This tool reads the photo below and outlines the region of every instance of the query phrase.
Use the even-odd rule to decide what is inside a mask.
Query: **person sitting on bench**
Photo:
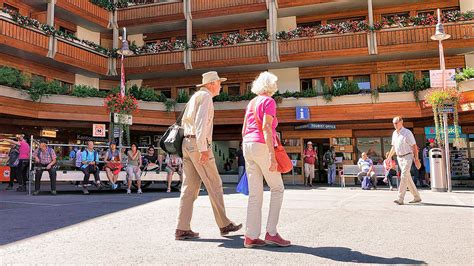
[[[99,161],[99,158],[98,153],[94,148],[94,142],[92,141],[88,141],[87,145],[88,145],[86,149],[81,153],[82,157],[82,167],[81,167],[84,174],[83,187],[83,192],[85,195],[89,194],[88,190],[86,186],[89,182],[90,174],[94,174],[95,184],[100,190],[101,186],[100,179],[99,175],[100,171],[97,165]]]
[[[361,172],[358,173],[358,180],[362,183],[363,180],[365,176],[369,176],[373,185],[374,189],[376,189],[377,181],[376,174],[373,168],[373,162],[369,157],[368,159],[367,153],[363,152],[358,162],[358,165],[361,171]]]
[[[55,151],[51,148],[47,146],[47,142],[48,143],[46,139],[42,139],[38,142],[40,142],[40,147],[33,153],[35,162],[36,173],[35,174],[35,190],[33,193],[35,196],[39,194],[40,190],[41,180],[43,172],[47,171],[49,174],[51,185],[51,194],[56,196],[56,166],[55,168],[56,162],[57,157]]]

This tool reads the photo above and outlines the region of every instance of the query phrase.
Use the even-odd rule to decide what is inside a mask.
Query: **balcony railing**
[[[377,33],[377,42],[378,46],[387,46],[408,44],[425,43],[436,43],[431,40],[431,36],[435,33],[435,26],[429,26],[421,27],[400,28],[389,29],[383,30]],[[470,38],[474,38],[474,22],[462,22],[460,23],[450,23],[444,25],[446,33],[451,35],[451,38],[448,40],[461,40]]]
[[[125,68],[126,66],[128,72],[136,73],[140,73],[145,71],[162,69],[164,70],[166,69],[173,70],[177,68],[181,68],[184,69],[183,61],[184,53],[183,51],[175,51],[171,52],[164,52],[153,54],[147,54],[127,57],[124,62]]]
[[[191,0],[191,3],[192,11],[201,11],[213,9],[230,8],[228,7],[246,6],[260,4],[265,4],[267,0]]]
[[[93,4],[88,0],[57,0],[56,5],[61,8],[70,12],[81,16],[87,19],[94,19],[94,21],[104,27],[107,27],[108,23],[109,16],[109,12],[103,8],[97,5]]]
[[[46,56],[48,49],[48,44],[49,38],[43,33],[39,31],[33,29],[21,27],[16,24],[12,21],[5,17],[0,15],[0,44],[3,44],[44,56]]]
[[[105,75],[108,69],[108,57],[100,53],[87,48],[81,46],[73,42],[67,41],[62,39],[58,39],[57,46],[57,50],[55,60],[71,65]]]
[[[266,60],[267,55],[267,42],[262,42],[260,43],[252,43],[235,45],[223,47],[213,47],[203,48],[197,49],[192,51],[192,61],[193,65],[198,62],[206,62],[213,61],[224,66],[235,60],[245,59],[246,60],[241,62],[244,64],[253,63],[252,59],[261,61],[264,56],[266,62],[263,63],[269,62]]]
[[[334,34],[314,37],[310,38],[306,38],[296,39],[284,41],[280,41],[279,45],[280,55],[288,55],[301,54],[315,52],[333,51],[342,50],[362,48],[367,48],[367,33],[353,33],[351,34]]]
[[[117,15],[118,22],[122,25],[126,25],[149,22],[151,21],[156,22],[174,20],[171,18],[176,17],[176,19],[184,19],[183,8],[183,2],[172,2],[170,3],[161,3],[141,5],[134,6],[118,10]]]

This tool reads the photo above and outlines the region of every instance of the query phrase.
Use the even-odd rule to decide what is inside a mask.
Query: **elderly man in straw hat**
[[[214,156],[212,150],[212,136],[213,130],[214,108],[212,98],[220,94],[221,82],[228,80],[218,76],[217,72],[213,71],[202,74],[202,83],[196,86],[201,89],[193,95],[189,101],[182,119],[182,125],[185,137],[183,143],[183,166],[184,174],[175,239],[180,240],[191,239],[199,237],[198,233],[192,231],[190,225],[193,209],[193,204],[199,193],[202,181],[208,192],[214,214],[215,219],[220,230],[221,235],[226,235],[241,229],[242,224],[236,225],[228,219],[226,215],[223,197],[223,193],[222,182],[218,172]]]

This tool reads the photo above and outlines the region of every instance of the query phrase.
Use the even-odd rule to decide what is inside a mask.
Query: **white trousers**
[[[407,188],[409,189],[415,199],[420,199],[420,195],[413,181],[410,171],[413,161],[413,157],[410,155],[403,157],[397,157],[398,165],[399,165],[401,174],[400,179],[400,184],[398,190],[398,200],[402,202],[403,202],[406,192]]]
[[[252,239],[260,238],[261,230],[263,196],[263,177],[265,179],[270,188],[271,194],[270,204],[266,231],[272,235],[276,235],[278,221],[283,199],[284,187],[281,173],[269,171],[270,165],[270,158],[268,148],[266,144],[258,143],[243,143],[243,151],[246,162],[246,169],[249,186],[249,194],[247,215],[246,228],[246,236]]]

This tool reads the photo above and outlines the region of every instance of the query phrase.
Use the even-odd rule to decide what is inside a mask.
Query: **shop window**
[[[237,30],[233,31],[219,32],[209,33],[208,36],[209,38],[213,37],[217,37],[219,38],[223,36],[224,34],[226,35],[233,34],[237,34],[240,32]]]
[[[347,81],[348,79],[348,77],[334,77],[336,78],[332,78],[333,86],[335,88],[340,88],[342,86],[343,82]]]
[[[333,138],[333,145],[344,146],[352,145],[351,144],[351,138]]]
[[[304,91],[314,89],[319,95],[323,94],[323,88],[325,84],[325,79],[323,78],[315,78],[311,79],[302,79],[301,82],[301,90]]]
[[[311,28],[319,26],[321,26],[321,21],[313,21],[311,22],[299,23],[298,22],[297,27],[307,28]]]
[[[33,74],[31,76],[31,80],[37,81],[41,81],[45,82],[46,81],[46,77],[41,75]]]
[[[327,24],[338,24],[340,23],[349,21],[352,22],[356,21],[357,22],[366,20],[366,17],[364,16],[362,17],[356,17],[344,18],[328,20]]]
[[[401,81],[403,73],[391,73],[387,74],[387,83],[391,85],[395,85],[400,86]]]
[[[246,93],[251,93],[252,86],[252,82],[248,82],[250,83],[246,83],[246,88],[245,86],[246,90]]]
[[[243,31],[247,34],[254,32],[257,32],[266,31],[266,28],[262,28],[263,27],[259,28],[252,28],[246,29]]]
[[[8,4],[4,3],[3,2],[3,7],[10,10],[15,12],[18,13],[19,13],[19,9],[18,8]]]
[[[417,11],[417,15],[420,16],[426,17],[430,15],[433,16],[435,15],[435,11],[433,10],[423,10],[421,11]]]
[[[383,14],[382,13],[382,18],[386,19],[387,20],[391,20],[395,17],[404,18],[409,18],[410,16],[409,12],[398,12],[400,13]]]
[[[66,28],[62,26],[60,26],[59,29],[59,31],[65,33],[67,35],[75,35],[75,32],[72,30]]]
[[[354,76],[354,78],[353,80],[357,83],[360,90],[363,91],[370,91],[371,89],[371,82],[370,75],[362,75],[360,76]]]
[[[66,81],[57,80],[61,86],[65,87],[65,89],[66,87],[68,91],[71,91],[73,86],[73,84],[72,83],[64,82]]]
[[[383,164],[382,147],[381,138],[377,137],[375,138],[357,138],[357,154],[358,158],[356,158],[356,162],[360,157],[361,159],[361,153],[366,152],[368,157],[372,160],[374,164]]]
[[[228,87],[228,95],[232,96],[236,96],[240,95],[240,84],[229,84]]]
[[[160,93],[164,95],[165,97],[170,98],[171,98],[171,89],[169,88],[165,88],[161,89],[162,88],[154,90],[157,92],[155,93]]]

